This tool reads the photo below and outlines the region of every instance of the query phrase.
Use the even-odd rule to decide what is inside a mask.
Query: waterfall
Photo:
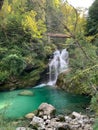
[[[47,85],[55,85],[59,74],[67,70],[68,68],[68,51],[65,49],[63,49],[60,53],[60,50],[56,50],[53,54],[53,59],[50,61],[49,66],[49,83],[48,81]]]

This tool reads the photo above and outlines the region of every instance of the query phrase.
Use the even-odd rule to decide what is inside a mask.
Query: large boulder
[[[39,106],[38,111],[38,116],[43,117],[45,115],[47,115],[48,117],[51,116],[49,117],[54,117],[55,115],[56,110],[55,107],[50,104],[44,103],[43,103]]]

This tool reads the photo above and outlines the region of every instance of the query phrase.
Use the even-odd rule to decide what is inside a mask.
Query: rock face
[[[32,119],[30,123],[30,125],[28,125],[30,130],[93,130],[92,126],[94,122],[94,118],[91,118],[86,115],[81,115],[80,113],[74,112],[68,116],[64,115],[61,115],[55,116],[55,108],[51,105],[46,103],[42,103],[39,107],[38,110],[38,114],[32,117]]]

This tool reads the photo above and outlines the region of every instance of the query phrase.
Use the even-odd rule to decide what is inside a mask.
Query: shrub
[[[21,74],[21,73],[24,69],[26,66],[26,64],[22,57],[15,54],[11,54],[7,56],[3,59],[5,69],[9,71],[10,75],[17,75]]]
[[[4,72],[0,72],[0,82],[5,82],[3,81],[7,80],[9,75],[7,71],[2,71]]]

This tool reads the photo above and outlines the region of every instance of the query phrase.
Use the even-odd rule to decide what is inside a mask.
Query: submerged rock
[[[17,95],[24,96],[33,96],[34,93],[33,92],[28,90],[25,90],[21,92]]]

